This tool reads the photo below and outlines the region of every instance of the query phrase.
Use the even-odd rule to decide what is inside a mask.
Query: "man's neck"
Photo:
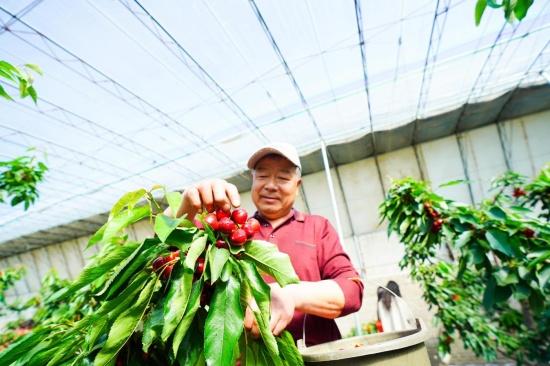
[[[278,227],[294,215],[294,211],[292,208],[287,214],[278,218],[274,219],[270,219],[260,214],[264,219],[270,223],[273,229],[275,229]]]

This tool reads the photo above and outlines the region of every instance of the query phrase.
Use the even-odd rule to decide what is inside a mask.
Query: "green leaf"
[[[173,231],[185,220],[185,216],[175,219],[172,218],[163,214],[159,214],[156,216],[154,228],[155,232],[158,236],[162,242],[165,242],[166,240]]]
[[[174,217],[174,219],[178,211],[182,201],[182,194],[179,192],[175,191],[173,192],[169,192],[165,194],[166,199],[169,205],[172,217]]]
[[[235,356],[234,351],[240,336],[243,331],[243,325],[244,317],[240,302],[240,284],[238,279],[233,276],[226,282],[221,282],[217,284],[211,301],[209,311],[206,319],[205,326],[204,352],[207,365],[232,365],[235,361]]]
[[[102,366],[108,364],[116,355],[134,332],[143,316],[154,292],[158,278],[153,274],[150,275],[148,284],[144,288],[136,302],[116,319],[111,328],[106,342],[94,360],[94,366]]]
[[[289,331],[284,330],[280,336],[276,338],[279,350],[283,359],[288,365],[299,366],[303,366],[304,364],[302,357],[295,344],[295,342],[292,336]]]
[[[493,8],[499,8],[503,6],[505,0],[502,0],[501,4],[494,0],[486,0],[488,6],[489,6]]]
[[[94,318],[108,317],[109,320],[114,320],[121,312],[126,310],[131,305],[135,303],[136,298],[145,285],[150,276],[148,272],[142,271],[130,283],[117,297],[109,301],[104,301],[96,313],[91,316],[90,319],[95,320]]]
[[[469,182],[468,180],[460,179],[456,180],[454,180],[447,182],[444,183],[439,185],[439,188],[441,188],[458,185],[459,184],[464,184]],[[482,1],[484,0],[480,0]]]
[[[540,288],[543,289],[547,286],[549,285],[550,277],[550,265],[548,265],[536,273],[539,282]]]
[[[166,301],[164,305],[164,323],[161,335],[161,340],[166,341],[172,334],[180,322],[184,314],[192,288],[193,280],[193,271],[178,265],[177,265],[170,284],[170,288],[166,297]]]
[[[154,341],[159,338],[162,331],[163,326],[164,322],[164,302],[160,302],[150,313],[144,323],[142,339],[142,346],[143,352],[147,352]]]
[[[140,189],[135,191],[129,192],[123,195],[112,207],[110,213],[109,219],[116,217],[126,206],[129,210],[133,210],[135,206],[141,198],[142,199],[146,194],[148,192],[144,189]]]
[[[204,332],[199,326],[200,321],[198,316],[196,316],[193,321],[182,342],[177,353],[177,360],[180,366],[189,366],[204,365],[205,363],[203,350],[204,344]]]
[[[50,298],[49,301],[54,302],[71,295],[81,288],[90,284],[102,276],[106,275],[111,270],[125,260],[137,249],[140,244],[138,243],[132,242],[122,246],[117,246],[98,262],[92,262],[86,267],[84,269],[76,280],[68,289],[66,288],[58,292],[57,296],[55,295]]]
[[[197,259],[204,251],[206,247],[207,239],[206,235],[201,234],[195,238],[191,245],[184,261],[185,267],[194,271],[195,264]]]
[[[212,246],[209,253],[210,273],[210,280],[213,285],[220,276],[228,259],[230,255],[229,251],[224,248],[219,248]]]
[[[299,280],[287,254],[280,252],[274,244],[264,241],[252,240],[245,245],[245,249],[244,256],[252,260],[257,267],[263,272],[271,276],[283,287],[289,284],[298,283]]]
[[[488,230],[485,235],[485,236],[491,247],[491,248],[504,254],[511,257],[514,255],[514,252],[511,245],[509,241],[509,237],[507,233],[497,230]]]
[[[514,14],[517,19],[521,21],[527,14],[528,10],[533,3],[533,0],[517,0],[514,9]]]
[[[192,242],[196,232],[196,229],[176,228],[168,237],[165,241],[165,244],[176,247],[182,252],[187,252]]]
[[[43,72],[39,66],[35,64],[28,64],[30,63],[24,65],[24,66],[34,71],[38,74],[42,76],[43,74]]]
[[[96,231],[90,238],[87,244],[86,250],[87,249],[102,241],[104,234],[105,231],[108,223],[105,223],[105,224],[101,226],[101,228]]]
[[[498,285],[503,287],[511,284],[515,284],[519,282],[519,279],[516,273],[512,272],[511,271],[507,269],[502,268],[495,273],[494,272],[494,276],[496,280]]]
[[[0,86],[0,96],[8,100],[13,101],[13,99],[5,90],[2,86],[1,84]]]
[[[492,309],[495,303],[495,294],[496,282],[494,278],[492,277],[491,276],[486,285],[486,286],[483,297],[483,304],[484,308],[488,311]]]
[[[459,249],[466,245],[469,242],[473,235],[473,231],[464,231],[458,236],[455,242],[455,246]]]
[[[475,22],[476,26],[479,26],[482,17],[487,6],[487,0],[478,0],[476,4],[475,11]]]
[[[47,328],[41,328],[25,335],[19,338],[6,349],[0,352],[0,365],[9,365],[11,364],[32,350],[36,345],[40,343],[45,336],[51,331]]]
[[[502,220],[506,219],[507,215],[505,211],[499,207],[497,206],[492,206],[488,211],[488,216],[494,219],[498,220]]]
[[[33,86],[29,86],[27,89],[29,95],[35,104],[37,103],[37,99],[38,99],[37,93],[34,87]]]
[[[265,282],[256,269],[253,263],[246,260],[239,260],[238,264],[242,275],[245,292],[250,291],[250,294],[244,294],[245,300],[247,304],[252,311],[258,324],[259,331],[265,345],[274,360],[278,359],[279,355],[276,339],[272,333],[269,325],[270,315],[270,295],[271,289]]]
[[[220,276],[220,280],[224,282],[227,282],[229,278],[232,274],[233,270],[233,265],[231,261],[229,260],[228,260],[225,265]]]
[[[197,280],[193,285],[186,307],[183,318],[182,319],[176,328],[172,342],[172,350],[173,354],[177,357],[177,353],[183,340],[189,329],[197,311],[200,306],[200,300],[203,286],[203,282],[201,280]]]
[[[108,242],[125,228],[130,225],[150,215],[150,207],[146,205],[129,210],[122,211],[116,216],[107,222],[105,230],[103,236],[101,240],[104,242]]]
[[[164,246],[160,245],[158,239],[146,239],[141,247],[133,253],[123,265],[118,269],[117,273],[113,275],[108,288],[105,288],[106,292],[106,299],[109,299],[116,295],[120,288],[127,283],[128,280],[148,263],[158,256],[162,251],[166,249]],[[97,294],[101,296],[101,293]]]

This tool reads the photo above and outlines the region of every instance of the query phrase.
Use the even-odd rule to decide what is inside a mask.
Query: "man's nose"
[[[264,187],[269,190],[275,190],[277,189],[277,185],[275,179],[276,178],[269,178]]]

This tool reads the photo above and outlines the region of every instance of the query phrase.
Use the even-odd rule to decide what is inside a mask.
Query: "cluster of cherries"
[[[441,230],[443,223],[443,219],[441,218],[439,213],[434,209],[433,208],[429,202],[424,202],[424,208],[425,210],[432,219],[433,220],[431,228],[432,233],[437,233]]]
[[[227,212],[219,209],[212,213],[207,214],[204,218],[204,222],[215,232],[222,233],[226,235],[232,245],[237,246],[241,246],[256,233],[260,231],[260,224],[258,220],[254,218],[248,218],[248,215],[245,209],[241,208],[237,208],[231,212]],[[226,241],[221,238],[217,240],[216,245],[219,248],[227,248]]]
[[[215,245],[219,248],[229,248],[225,239],[226,237],[233,246],[241,246],[256,233],[260,231],[260,224],[258,220],[254,218],[249,218],[245,209],[239,208],[231,212],[227,212],[219,209],[212,213],[208,213],[203,220],[215,233],[217,238]],[[168,255],[157,257],[152,263],[152,269],[156,272],[162,271],[162,278],[166,280],[170,278],[174,266],[180,258],[180,250],[174,247]],[[195,274],[200,276],[203,272],[205,267],[205,258],[199,257],[196,264]],[[204,230],[204,227],[201,221],[195,220],[195,224],[199,229]]]
[[[518,198],[526,195],[526,191],[523,188],[519,187],[515,187],[512,194],[514,198]]]

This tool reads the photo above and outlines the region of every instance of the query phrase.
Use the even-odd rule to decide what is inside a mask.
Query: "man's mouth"
[[[278,199],[274,197],[264,196],[260,196],[261,198],[262,199],[269,202],[274,202],[278,200]]]

